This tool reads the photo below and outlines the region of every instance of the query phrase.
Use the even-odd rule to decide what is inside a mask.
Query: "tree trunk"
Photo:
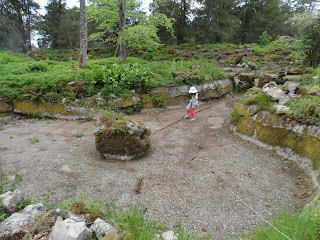
[[[119,13],[120,21],[119,26],[120,30],[119,37],[119,60],[121,61],[125,61],[126,59],[126,53],[125,36],[125,31],[126,19],[125,15],[126,11],[126,5],[125,0],[119,0],[121,1],[119,7]]]
[[[87,25],[86,6],[86,1],[84,0],[80,0],[80,45],[79,64],[79,68],[84,68],[87,60]]]
[[[208,7],[207,14],[206,24],[205,33],[205,43],[210,43],[211,26],[211,24],[213,16],[213,1],[215,0],[208,0],[208,4],[207,9]]]

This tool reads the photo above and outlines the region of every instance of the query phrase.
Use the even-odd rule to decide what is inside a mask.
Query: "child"
[[[194,114],[194,110],[197,106],[198,108],[198,92],[195,87],[191,87],[189,91],[189,93],[192,93],[192,97],[189,104],[188,104],[186,108],[187,108],[187,116],[183,117],[186,119],[190,118],[190,116],[192,117],[190,121],[195,121],[196,119]]]

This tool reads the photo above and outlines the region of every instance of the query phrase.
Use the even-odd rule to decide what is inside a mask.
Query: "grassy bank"
[[[131,90],[147,91],[154,87],[161,86],[186,84],[198,84],[204,81],[208,77],[215,80],[225,78],[226,74],[222,71],[216,68],[214,62],[210,61],[203,62],[199,60],[181,61],[171,61],[151,62],[138,58],[128,58],[126,62],[121,62],[116,58],[107,58],[88,61],[85,69],[79,69],[77,61],[69,61],[65,62],[50,60],[44,60],[36,61],[19,54],[2,50],[0,53],[0,96],[8,100],[19,99],[28,99],[45,101],[50,102],[58,102],[65,98],[70,102],[76,99],[90,98],[100,91],[106,99],[112,94],[124,97],[132,95]],[[83,88],[72,91],[67,89],[67,84],[74,81],[80,81],[84,83]],[[173,72],[183,72],[183,76],[176,76]],[[196,65],[200,67],[196,70],[191,67]]]

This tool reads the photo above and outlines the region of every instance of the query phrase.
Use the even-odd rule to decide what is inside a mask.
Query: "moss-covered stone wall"
[[[50,115],[57,117],[73,119],[83,117],[92,117],[96,119],[99,117],[99,113],[103,111],[99,109],[80,107],[68,106],[61,103],[55,103],[37,102],[30,100],[16,100],[11,103],[6,102],[0,98],[0,117],[11,113],[12,112],[24,114],[41,115],[43,116]],[[122,108],[127,108],[134,107],[140,103],[142,108],[150,108],[159,107],[156,103],[152,101],[152,94],[157,93],[159,97],[163,99],[161,107],[185,104],[190,100],[189,90],[190,86],[186,85],[178,86],[159,87],[152,90],[148,93],[138,94],[130,98],[119,98],[113,99],[108,102],[111,106]],[[229,79],[207,82],[195,86],[199,93],[199,97],[200,101],[206,101],[221,97],[225,95],[233,92],[233,81]]]
[[[280,154],[295,160],[313,176],[314,181],[318,186],[319,179],[318,175],[320,168],[320,125],[310,125],[302,124],[284,117],[278,116],[266,111],[260,111],[256,112],[257,107],[255,105],[247,106],[239,103],[236,107],[241,117],[236,122],[232,129],[239,135],[251,141],[275,150]]]

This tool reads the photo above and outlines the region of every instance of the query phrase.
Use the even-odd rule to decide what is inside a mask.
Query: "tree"
[[[125,35],[126,17],[125,12],[126,14],[126,2],[123,0],[121,0],[119,4],[119,43],[119,60],[122,61],[126,60],[126,50]]]
[[[274,38],[280,35],[286,35],[287,29],[285,25],[285,21],[289,18],[290,12],[287,4],[282,3],[282,1],[278,0],[247,0],[237,5],[238,16],[240,21],[240,27],[238,33],[241,43],[255,42],[259,42],[259,37],[265,30]]]
[[[201,43],[214,43],[229,42],[233,41],[233,37],[235,36],[238,25],[236,24],[238,21],[236,14],[235,8],[236,4],[235,0],[204,0],[199,2],[199,4],[202,4],[200,8],[196,10],[196,16],[193,21],[192,25],[196,34],[196,40]]]
[[[294,28],[298,29],[296,37],[301,40],[301,49],[304,54],[304,64],[314,67],[313,68],[317,67],[320,63],[320,14],[315,14],[309,11],[304,11],[306,12],[294,14],[292,18],[288,21],[293,25]]]
[[[64,0],[49,0],[48,4],[45,8],[47,11],[46,15],[43,17],[43,21],[41,25],[42,35],[44,35],[45,41],[49,42],[51,47],[54,48],[61,48],[61,30],[63,26],[62,24],[62,20],[66,14],[67,10],[66,8],[66,4]]]
[[[160,26],[163,26],[167,31],[172,32],[172,25],[169,19],[164,14],[159,14],[147,16],[138,10],[139,5],[132,1],[126,1],[126,10],[124,15],[124,8],[120,11],[119,0],[93,0],[88,8],[88,20],[99,23],[98,28],[99,32],[94,33],[89,36],[89,40],[95,40],[103,38],[107,42],[112,42],[119,45],[121,39],[126,48],[138,47],[155,48],[159,45],[159,38],[156,36]],[[120,32],[120,15],[123,15],[122,28]]]
[[[86,6],[86,1],[84,0],[80,0],[80,47],[79,62],[79,66],[80,68],[84,68],[86,63],[87,57],[87,25]]]
[[[1,0],[0,5],[0,45],[10,48],[19,49],[21,48],[21,42],[23,46],[27,41],[27,40],[31,41],[31,34],[34,29],[35,22],[38,18],[37,10],[39,9],[39,5],[32,0]]]
[[[181,44],[191,40],[190,35],[191,15],[191,0],[154,0],[150,5],[150,9],[153,14],[158,14],[160,13],[166,16],[172,21],[173,25],[174,33],[177,44]],[[165,29],[160,29],[159,35],[161,40],[168,42],[172,41],[169,36],[165,33]]]

